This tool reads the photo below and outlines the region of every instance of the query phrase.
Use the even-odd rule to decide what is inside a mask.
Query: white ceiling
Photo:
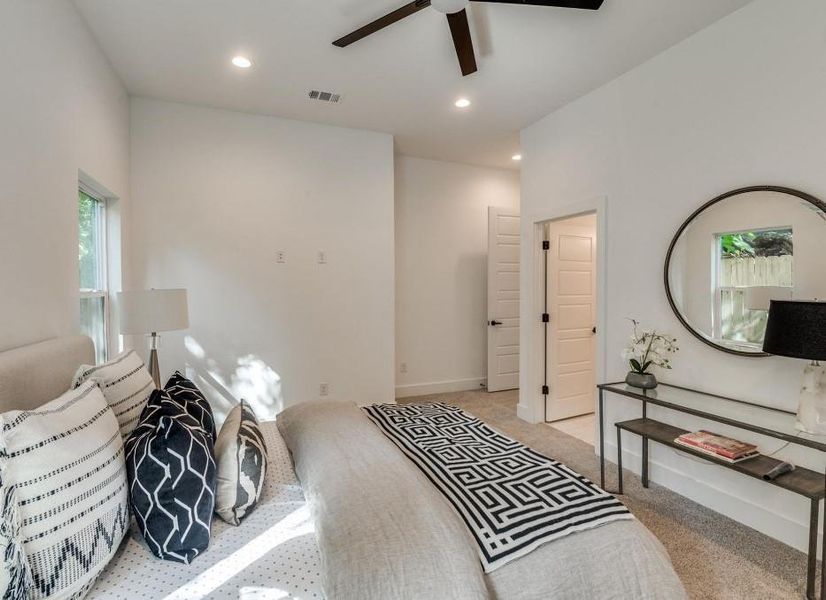
[[[445,16],[429,8],[345,49],[333,47],[331,41],[406,3],[399,0],[74,0],[131,94],[169,100],[393,133],[398,153],[429,158],[512,168],[511,155],[518,150],[519,130],[570,101],[607,82],[745,4],[751,0],[606,0],[600,12],[473,2],[469,12],[480,71],[466,78],[461,77]],[[330,90],[344,95],[341,105],[327,105],[307,99],[309,89]],[[243,72],[228,63],[234,54],[249,55],[255,68]],[[453,101],[461,95],[470,98],[474,105],[464,112],[454,108]]]

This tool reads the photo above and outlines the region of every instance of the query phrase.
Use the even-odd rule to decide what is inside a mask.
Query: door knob
[[[492,326],[502,325],[502,322],[495,320],[493,320],[488,323]]]

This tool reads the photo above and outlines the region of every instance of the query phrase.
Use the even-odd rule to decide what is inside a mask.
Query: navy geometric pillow
[[[167,382],[164,388],[171,398],[184,406],[187,412],[198,420],[204,430],[210,435],[214,444],[217,433],[213,413],[210,404],[193,382],[188,379],[177,370]]]
[[[157,558],[188,564],[208,547],[217,486],[217,472],[212,439],[197,420],[163,390],[154,390],[135,429],[126,442],[126,459],[131,505],[139,527],[150,549]]]

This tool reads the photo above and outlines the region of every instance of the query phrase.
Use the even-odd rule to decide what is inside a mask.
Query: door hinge
[[[549,323],[550,321],[550,317],[549,313],[543,313],[541,316],[542,322],[545,323]]]
[[[541,389],[541,393],[546,396],[549,395],[549,386],[545,385],[543,385]]]
[[[545,250],[550,250],[550,241],[548,240],[544,240],[542,243],[542,249]]]

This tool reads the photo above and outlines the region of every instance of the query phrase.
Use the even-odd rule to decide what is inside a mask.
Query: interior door
[[[520,240],[520,217],[517,211],[490,207],[488,217],[488,304],[487,340],[487,390],[491,392],[519,388],[519,286]]]
[[[596,220],[593,215],[549,223],[549,241],[547,290],[550,321],[548,332],[548,373],[549,391],[546,420],[554,421],[594,412],[595,408],[596,364],[595,356],[596,294]]]

